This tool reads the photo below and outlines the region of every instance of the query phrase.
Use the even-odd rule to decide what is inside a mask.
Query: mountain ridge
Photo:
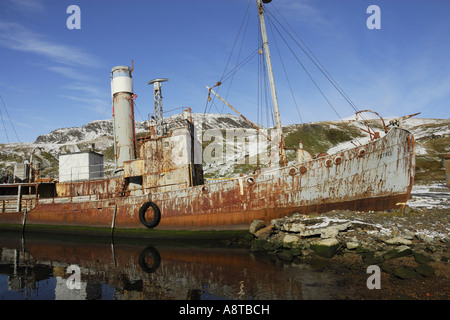
[[[0,170],[5,174],[12,174],[14,163],[28,161],[31,156],[41,162],[42,174],[54,178],[58,177],[58,155],[64,153],[89,151],[95,143],[95,151],[105,154],[105,169],[114,167],[113,136],[112,118],[108,120],[95,120],[80,127],[59,128],[37,138],[34,143],[13,143],[0,145]],[[314,154],[321,152],[333,153],[352,146],[352,140],[367,140],[369,135],[359,128],[366,128],[362,121],[352,120],[345,121],[329,121],[289,125],[283,126],[283,133],[287,147],[296,148],[299,140],[304,141],[304,148]],[[429,178],[430,174],[435,175],[437,180],[443,180],[443,157],[450,152],[450,119],[436,119],[412,118],[403,122],[402,126],[414,134],[416,142],[417,178]],[[203,130],[214,129],[220,130],[233,129],[244,129],[256,131],[253,126],[239,116],[228,114],[213,114],[191,113],[195,126],[202,126]],[[215,178],[235,175],[251,171],[255,167],[247,164],[226,163],[220,166],[211,165],[204,163],[205,177],[210,178]],[[144,135],[147,131],[147,121],[136,121],[136,135]],[[248,158],[248,146],[235,145],[240,158]],[[369,120],[373,127],[384,134],[380,120]],[[295,150],[288,150],[288,160],[295,161]],[[166,122],[181,118],[181,114],[165,119]]]

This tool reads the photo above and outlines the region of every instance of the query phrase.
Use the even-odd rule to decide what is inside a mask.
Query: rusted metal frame
[[[217,93],[207,86],[206,88],[215,95],[223,102],[228,106],[246,121],[255,128],[258,132],[262,134],[270,141],[271,141],[270,137],[260,130],[253,122],[249,120],[244,116],[237,110],[220,96]]]
[[[137,138],[137,141],[140,143],[144,143],[148,141],[154,141],[161,140],[164,138],[168,138],[172,136],[172,132],[170,132],[165,135],[161,136],[157,136],[157,137],[151,134],[143,137]],[[190,122],[186,119],[181,119],[176,121],[178,122],[178,121],[182,123],[184,122],[186,123],[181,125],[184,127],[188,127],[187,126],[189,123]],[[150,131],[152,127],[155,127],[155,125],[151,125],[153,126],[149,126],[149,129]]]
[[[366,110],[357,111],[355,114],[357,115],[357,114],[365,112],[370,112],[375,114],[381,119],[384,129],[385,133],[389,132],[388,131],[388,130],[385,123],[383,118],[376,112],[371,110],[366,109]],[[370,126],[367,123],[368,127]]]
[[[68,194],[67,198],[72,198],[77,197],[74,192],[78,192],[81,187],[81,191],[83,191],[85,185],[87,184],[88,193],[81,192],[83,193],[79,196],[87,196],[91,197],[93,195],[97,195],[101,199],[105,199],[104,195],[107,195],[106,198],[112,198],[119,197],[122,191],[118,190],[114,192],[106,192],[91,194],[90,189],[91,185],[96,184],[101,184],[105,183],[104,188],[102,189],[110,190],[110,179],[105,179],[103,180],[97,180],[93,182],[92,181],[70,182],[60,184],[67,187],[63,188],[64,194]],[[55,199],[60,197],[56,196]]]
[[[374,131],[374,132],[373,134],[370,130],[366,130],[362,128],[359,129],[369,134],[370,136],[371,141],[376,140],[374,139],[379,139],[380,137],[379,132]]]

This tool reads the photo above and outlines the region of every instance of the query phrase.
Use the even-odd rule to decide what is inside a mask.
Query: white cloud
[[[66,98],[73,101],[79,102],[82,104],[79,104],[80,108],[98,113],[104,115],[106,110],[109,110],[111,105],[109,101],[98,98],[86,97],[73,96],[67,95],[61,95],[61,97]]]
[[[93,87],[93,86],[76,83],[72,84],[71,84],[64,87],[64,89],[74,90],[79,92],[83,92],[87,94],[89,94],[93,96],[100,96],[105,95],[105,92],[96,87]],[[106,94],[108,93],[110,92],[106,92]]]
[[[84,82],[89,81],[90,77],[85,74],[85,73],[81,71],[77,71],[75,68],[64,66],[52,66],[47,68],[49,70],[57,73],[71,79]]]
[[[66,45],[53,42],[46,39],[42,36],[17,23],[5,22],[0,22],[0,45],[8,49],[33,53],[45,57],[62,64],[74,66],[85,66],[94,67],[98,65],[98,60],[93,56],[77,48]]]
[[[323,24],[328,23],[319,11],[311,4],[309,0],[278,0],[278,1],[271,3],[278,8],[280,12],[284,15],[312,23]],[[268,9],[273,12],[278,10],[272,10],[269,5]]]
[[[9,8],[10,9],[16,10],[24,12],[29,12],[33,13],[37,12],[41,12],[45,10],[45,7],[42,1],[43,0],[4,0],[3,4]]]

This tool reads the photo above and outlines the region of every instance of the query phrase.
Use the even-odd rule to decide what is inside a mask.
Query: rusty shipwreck
[[[266,60],[277,127],[276,134],[270,142],[276,144],[278,152],[274,165],[248,175],[206,183],[203,174],[202,162],[197,159],[201,146],[189,109],[184,110],[182,116],[170,124],[162,122],[161,83],[168,79],[156,79],[150,82],[154,86],[155,106],[154,120],[148,136],[136,138],[134,122],[134,98],[132,78],[133,68],[120,66],[112,69],[111,76],[114,128],[114,142],[116,161],[116,174],[112,177],[105,177],[102,171],[102,156],[94,151],[81,154],[69,154],[60,157],[59,181],[41,179],[33,175],[36,169],[33,163],[19,165],[23,180],[18,182],[0,185],[0,224],[31,225],[51,225],[130,228],[191,229],[247,229],[252,220],[259,219],[267,221],[297,212],[302,214],[326,212],[335,209],[374,211],[403,207],[409,198],[413,184],[415,168],[414,137],[409,131],[392,125],[383,137],[373,132],[369,142],[331,155],[325,154],[313,158],[301,148],[297,150],[299,157],[294,164],[287,165],[285,150],[264,20],[265,4],[257,0],[262,39],[262,47]],[[209,93],[219,96],[209,87]]]

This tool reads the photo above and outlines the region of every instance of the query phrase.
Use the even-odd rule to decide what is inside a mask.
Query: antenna
[[[158,78],[148,82],[148,85],[154,84],[154,118],[156,123],[155,132],[156,136],[159,137],[164,135],[165,134],[163,124],[163,107],[162,103],[161,84],[162,82],[166,82],[170,79],[164,78]]]

